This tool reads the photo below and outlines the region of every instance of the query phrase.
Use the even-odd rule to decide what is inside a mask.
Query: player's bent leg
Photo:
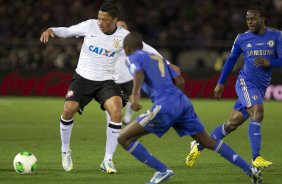
[[[220,140],[224,138],[230,133],[235,130],[241,125],[245,122],[248,117],[248,115],[245,115],[241,112],[235,109],[233,109],[227,121],[224,123],[215,128],[213,132],[211,133],[210,137],[212,137],[215,139],[216,139]],[[202,151],[204,148],[205,147],[199,144],[197,147],[198,147],[198,150]]]
[[[166,181],[173,176],[173,171],[153,156],[142,144],[137,141],[137,139],[147,134],[149,134],[149,132],[144,129],[137,121],[133,121],[133,122],[126,126],[125,127],[122,131],[118,139],[119,143],[121,144],[123,148],[133,155],[136,159],[150,167],[156,170],[156,171],[151,179],[148,183],[149,184],[153,184],[160,183]]]
[[[77,111],[78,113],[80,106],[79,108],[79,103],[75,101],[65,101],[64,106],[64,110],[62,116],[63,119],[68,120],[72,119],[74,116]]]
[[[198,148],[201,143],[202,150],[204,147],[204,145],[209,145],[210,147],[208,148],[212,148],[212,147],[215,143],[214,139],[210,139],[210,138],[205,130],[203,132],[192,136],[195,141],[192,141],[191,144],[191,148],[190,152],[186,158],[186,164],[188,167],[192,167],[194,166],[196,161],[200,155],[201,151]],[[206,142],[208,141],[214,141],[212,142]]]
[[[139,138],[145,135],[149,134],[149,132],[147,131],[135,120],[127,126],[124,127],[119,136],[118,139],[119,144],[125,149],[127,150],[132,142],[136,141]]]
[[[123,107],[122,102],[122,98],[119,96],[113,96],[107,100],[106,101],[103,106],[104,106],[104,107],[107,111],[109,114],[111,118],[111,121],[114,122],[121,122],[122,118],[122,109]]]
[[[107,117],[107,128],[106,133],[107,137],[106,144],[105,155],[103,161],[100,165],[100,167],[101,171],[105,171],[106,173],[111,174],[117,173],[117,170],[113,162],[113,157],[114,153],[116,150],[118,143],[117,139],[121,130],[122,125],[121,121],[122,115],[122,100],[120,96],[114,96],[110,98],[104,103],[104,108],[106,109]]]
[[[79,106],[78,102],[72,101],[66,101],[64,107],[64,111],[60,119],[60,132],[62,144],[61,150],[62,152],[62,165],[64,170],[67,171],[71,171],[73,168],[73,164],[71,156],[70,143],[71,134],[73,126],[73,121],[74,123],[73,117],[75,113],[79,110]]]
[[[255,179],[257,181],[262,181],[262,178],[259,170],[255,169],[254,168],[252,165],[248,163],[230,147],[221,140],[217,140],[213,138],[209,137],[206,131],[204,131],[200,133],[193,136],[194,139],[202,145],[209,149],[213,150],[218,153],[227,160],[234,165],[241,168],[247,175],[251,177],[252,181]],[[255,173],[256,171],[260,173]]]

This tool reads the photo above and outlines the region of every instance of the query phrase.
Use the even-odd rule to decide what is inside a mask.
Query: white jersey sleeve
[[[87,20],[87,21],[82,22],[76,25],[75,25],[68,27],[63,27],[51,28],[54,32],[55,36],[62,38],[75,37],[87,36],[86,35],[86,34],[88,31],[91,24],[91,20]]]
[[[170,62],[163,57],[158,51],[149,45],[144,42],[143,43],[143,50],[148,52],[151,53],[155,54],[160,56],[166,60],[167,64],[170,64]]]
[[[132,80],[133,80],[133,78],[131,74],[127,65],[127,58],[123,50],[121,53],[121,54],[118,59],[115,66],[116,72],[118,76],[118,80],[117,78],[116,83],[120,84],[128,82]]]
[[[148,52],[151,53],[161,56],[161,54],[155,49],[144,42],[143,43],[143,50]]]

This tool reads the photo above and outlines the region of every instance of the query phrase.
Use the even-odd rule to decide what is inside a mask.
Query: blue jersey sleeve
[[[180,74],[175,71],[169,64],[167,64],[169,72],[172,78],[174,78],[180,75]],[[166,62],[166,61],[165,60],[165,62]]]
[[[130,72],[134,77],[135,72],[139,71],[140,70],[144,70],[142,69],[141,60],[141,56],[142,58],[141,54],[135,52],[135,53],[129,56],[128,58],[129,64],[129,68]]]
[[[282,33],[281,31],[277,40],[276,46],[276,50],[278,57],[279,58],[270,61],[270,65],[273,67],[282,67]]]
[[[238,58],[242,52],[239,42],[240,40],[240,35],[238,35],[235,40],[230,54],[224,65],[221,75],[218,81],[219,84],[224,84],[226,80],[226,79],[231,72],[234,67],[236,63]]]

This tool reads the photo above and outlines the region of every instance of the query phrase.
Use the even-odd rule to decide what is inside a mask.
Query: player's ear
[[[265,25],[265,17],[262,17],[262,20]]]
[[[118,20],[118,18],[116,17],[114,18],[113,19],[114,23],[116,24]]]

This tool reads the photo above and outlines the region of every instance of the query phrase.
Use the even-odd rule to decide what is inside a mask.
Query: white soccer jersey
[[[107,35],[102,32],[99,27],[97,19],[91,19],[69,27],[65,27],[51,28],[54,32],[57,37],[65,38],[72,37],[84,37],[84,41],[81,49],[76,71],[80,75],[85,78],[89,80],[96,81],[113,80],[117,80],[118,77],[115,71],[115,64],[119,56],[123,50],[123,40],[129,32],[121,27],[118,27],[116,31],[112,35]],[[148,44],[143,43],[144,47],[143,49],[150,52],[160,55],[156,50],[147,45]]]
[[[123,49],[123,39],[129,32],[119,26],[116,31],[111,35],[107,35],[102,32],[99,27],[97,20],[91,19],[67,28],[62,27],[58,28],[52,28],[56,36],[64,38],[69,37],[84,37],[84,42],[83,42],[76,70],[77,73],[83,77],[90,80],[96,81],[113,80],[117,80],[117,75],[115,72],[115,64],[120,54]]]
[[[122,51],[117,61],[115,66],[116,72],[118,76],[118,80],[117,78],[116,83],[120,84],[128,82],[132,80],[133,80],[133,78],[126,63],[128,61],[126,61],[127,59],[125,54],[124,51]]]

